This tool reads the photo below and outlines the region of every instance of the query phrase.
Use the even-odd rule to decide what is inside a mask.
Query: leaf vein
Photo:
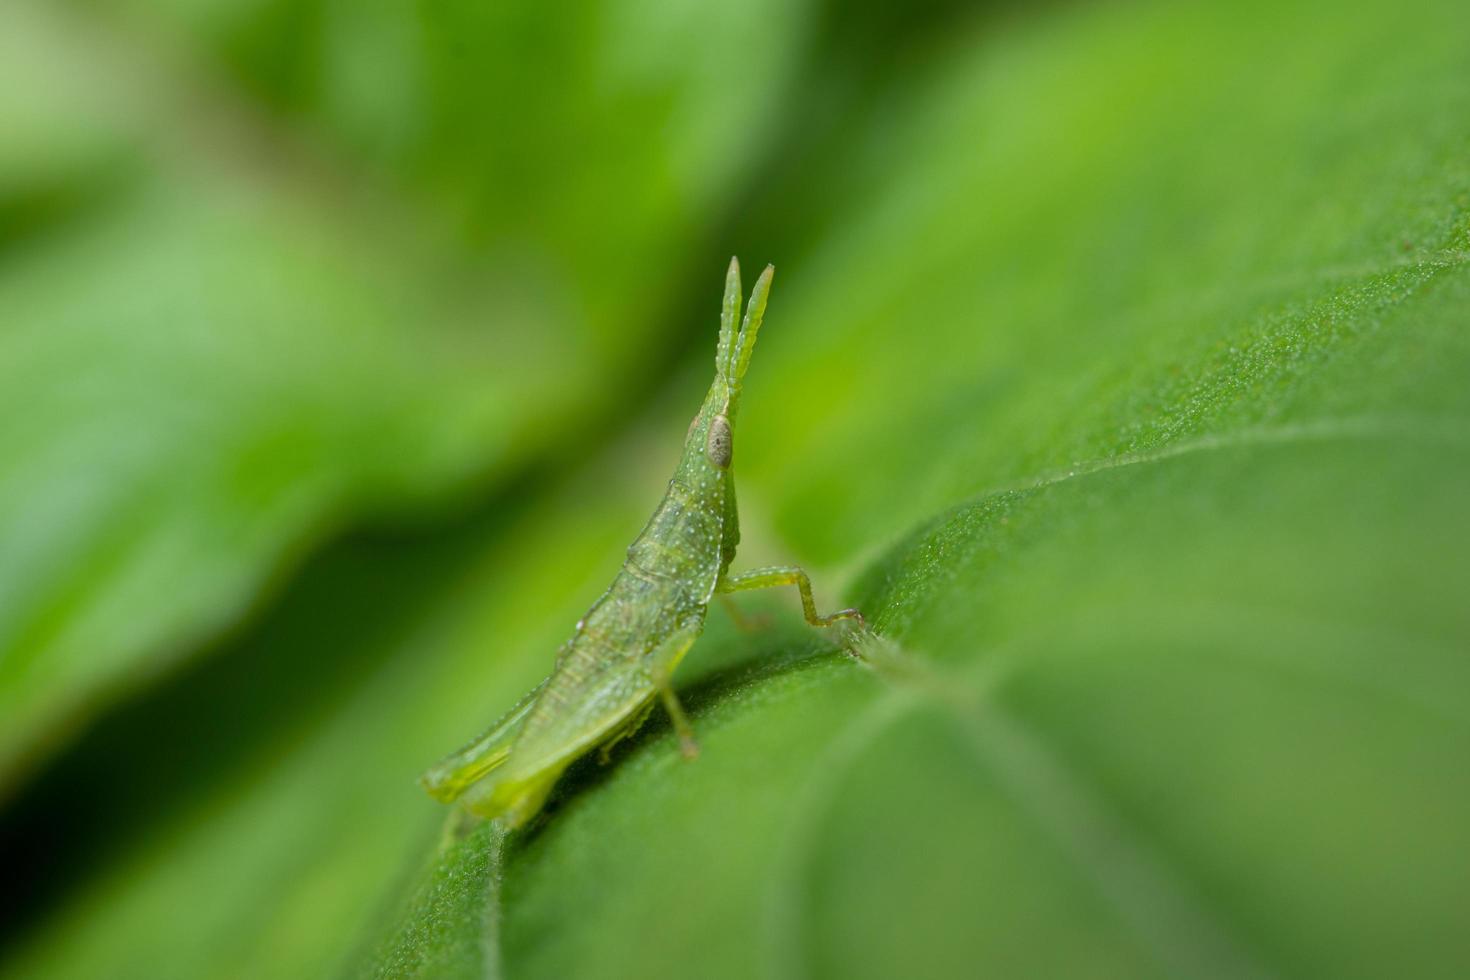
[[[1272,977],[1277,973],[1264,965],[1226,928],[1218,913],[1208,907],[1187,880],[1168,866],[1160,850],[1148,846],[1124,825],[1119,815],[1094,798],[1054,755],[1020,725],[987,699],[974,710],[961,710],[951,702],[950,711],[977,757],[997,774],[1020,804],[1029,811],[1070,857],[1155,959],[1172,974],[1193,977]]]

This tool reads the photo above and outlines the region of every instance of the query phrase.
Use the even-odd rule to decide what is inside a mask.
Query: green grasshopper
[[[461,801],[471,812],[486,818],[502,817],[511,828],[522,825],[538,811],[560,775],[572,762],[596,746],[607,746],[638,729],[658,698],[670,716],[684,755],[692,759],[698,751],[689,722],[672,688],[669,677],[703,629],[709,604],[717,595],[775,586],[796,585],[807,622],[825,627],[845,618],[864,628],[857,609],[845,609],[824,617],[817,614],[807,573],[795,566],[767,567],[733,575],[728,571],[740,538],[732,470],[733,435],[741,387],[762,321],[774,269],[768,265],[754,286],[744,318],[740,320],[741,281],[738,261],[732,259],[726,278],[713,383],[688,430],[683,453],[661,503],[629,550],[622,568],[610,587],[577,624],[574,635],[560,650],[552,674],[484,734],[428,771],[421,780],[430,794],[443,802]]]

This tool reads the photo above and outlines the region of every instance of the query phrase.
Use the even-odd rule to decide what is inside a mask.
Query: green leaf
[[[902,143],[920,152],[891,183],[878,182],[795,263],[751,383],[742,463],[794,550],[838,560],[862,553],[958,498],[867,565],[855,596],[900,650],[877,686],[832,661],[827,672],[796,673],[696,700],[704,751],[697,766],[680,767],[663,738],[580,792],[507,858],[501,952],[507,975],[773,976],[1018,975],[1453,975],[1470,965],[1470,950],[1450,910],[1470,900],[1462,867],[1470,788],[1458,761],[1470,745],[1465,609],[1470,348],[1465,343],[1467,188],[1460,43],[1452,10],[1346,17],[1314,35],[1315,11],[1104,10],[998,40],[942,71]]]
[[[153,30],[180,35],[265,106],[402,191],[414,208],[468,252],[512,266],[520,279],[547,283],[555,314],[591,328],[585,340],[612,371],[642,372],[650,358],[644,341],[666,322],[675,274],[706,273],[688,259],[728,261],[728,253],[705,251],[703,239],[729,208],[753,161],[765,152],[796,63],[810,4],[766,0],[738,5],[586,0],[565,4],[550,18],[541,3],[444,0],[427,5],[334,3],[327,0],[251,0],[234,4],[109,0],[108,4]]]
[[[502,500],[481,515],[406,542],[399,538],[349,540],[314,560],[270,616],[235,642],[98,731],[37,788],[36,811],[20,813],[6,835],[48,855],[35,888],[57,895],[54,912],[7,968],[20,974],[149,976],[167,961],[171,975],[189,977],[261,975],[321,977],[355,951],[363,924],[373,921],[408,868],[420,866],[445,812],[417,786],[417,775],[435,757],[530,686],[590,594],[611,576],[644,501],[627,494],[603,508],[574,506],[589,488],[548,496],[538,502]],[[106,804],[76,806],[79,798]],[[105,820],[106,835],[90,826]]]
[[[583,89],[621,94],[616,106],[594,106],[562,88],[555,104],[519,118],[582,167],[547,167],[547,147],[510,142],[529,157],[510,175],[484,165],[499,144],[461,146],[474,105],[506,107],[508,92],[466,90],[454,80],[473,71],[452,46],[466,42],[447,9],[426,24],[430,34],[398,33],[428,87],[404,111],[436,122],[394,165],[408,174],[351,175],[286,126],[233,99],[209,70],[175,54],[151,16],[81,18],[21,4],[3,41],[7,92],[39,93],[0,102],[8,135],[0,155],[0,213],[13,255],[0,266],[0,413],[14,421],[0,436],[0,513],[12,529],[0,565],[0,795],[119,696],[150,682],[242,620],[312,545],[361,517],[418,508],[475,478],[498,481],[536,457],[554,456],[616,394],[666,322],[650,314],[649,289],[673,272],[650,274],[688,242],[690,222],[720,207],[754,126],[710,126],[721,117],[737,123],[759,104],[743,96],[739,113],[710,73],[744,55],[720,44],[711,51],[659,44],[627,17],[585,36],[573,21],[543,39]],[[377,14],[342,11],[343,28],[315,40],[370,49],[313,55],[349,77],[371,53]],[[314,107],[349,143],[365,99],[345,77],[327,85]],[[768,42],[756,60],[773,92],[788,45],[782,31],[753,24]],[[628,201],[632,217],[584,234],[586,210],[595,197]],[[584,112],[606,121],[618,141],[583,155]],[[449,183],[474,180],[447,195],[475,215],[455,217],[435,201]],[[524,87],[534,77],[523,60],[493,61]],[[663,28],[705,39],[710,26],[731,27],[723,19]],[[493,23],[476,28],[505,43]],[[658,111],[627,121],[646,102]]]
[[[0,303],[7,325],[0,362],[0,412],[15,422],[0,437],[0,509],[12,529],[0,563],[0,783],[7,783],[103,701],[145,682],[238,619],[301,550],[353,515],[405,506],[505,459],[512,448],[508,398],[536,393],[485,364],[485,351],[446,331],[414,336],[408,305],[378,263],[355,256],[339,234],[272,209],[271,200],[218,188],[189,189],[151,185],[132,187],[111,208],[0,270]]]
[[[497,824],[482,822],[459,838],[451,837],[442,842],[426,879],[410,899],[411,912],[403,918],[403,932],[385,943],[386,955],[366,968],[373,974],[385,977],[461,977],[479,979],[498,971],[499,872],[504,838]]]
[[[0,970],[6,976],[625,976],[1458,976],[1470,966],[1459,910],[1470,904],[1466,582],[1470,566],[1470,344],[1462,325],[1470,294],[1470,180],[1464,14],[1450,2],[1396,5],[1072,5],[1028,18],[950,21],[925,37],[901,88],[750,202],[751,222],[780,234],[780,273],[736,434],[745,538],[738,564],[817,559],[819,605],[837,606],[839,573],[880,632],[862,669],[784,611],[771,634],[739,636],[717,614],[680,679],[703,752],[689,765],[659,718],[604,767],[589,758],[567,774],[542,821],[501,843],[484,827],[436,846],[444,812],[417,793],[413,774],[536,683],[575,618],[606,583],[659,490],[709,366],[720,265],[698,271],[707,328],[682,377],[621,438],[463,519],[405,539],[346,542],[314,561],[260,624],[70,754],[26,804],[21,829],[69,849],[29,934]],[[175,744],[188,713],[239,715],[200,746]],[[120,822],[74,806],[78,798],[114,802]],[[789,226],[779,216],[806,193],[817,199]]]

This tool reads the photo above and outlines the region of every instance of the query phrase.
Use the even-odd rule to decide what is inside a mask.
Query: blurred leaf
[[[1470,959],[1458,912],[1470,902],[1466,580],[1470,470],[1470,344],[1463,329],[1470,222],[1464,15],[1452,3],[1398,5],[1081,6],[933,35],[925,73],[811,171],[843,171],[828,224],[782,229],[777,216],[800,182],[751,205],[788,243],[737,439],[749,546],[741,553],[841,561],[858,572],[854,594],[885,635],[865,672],[799,628],[743,639],[714,619],[684,678],[704,754],[688,766],[659,720],[608,768],[589,760],[568,775],[543,822],[498,846],[485,829],[446,847],[416,880],[442,814],[410,786],[415,771],[535,682],[569,625],[609,577],[658,487],[645,461],[670,462],[709,354],[648,421],[560,479],[411,548],[348,549],[316,564],[266,622],[216,661],[258,681],[180,686],[204,711],[237,706],[252,719],[179,765],[175,797],[155,801],[129,777],[171,758],[171,712],[126,727],[125,758],[98,741],[58,776],[38,814],[76,811],[75,839],[105,837],[106,820],[79,804],[133,794],[144,819],[74,857],[73,882],[7,967],[11,976],[320,976],[334,971],[435,976],[501,965],[508,976],[1463,975]],[[336,645],[334,661],[285,718],[269,719],[276,682]]]
[[[426,219],[443,226],[458,245],[490,262],[506,263],[551,295],[542,298],[599,356],[598,364],[640,375],[651,349],[642,342],[665,324],[674,282],[697,269],[690,251],[710,261],[703,238],[734,204],[752,161],[764,155],[799,54],[809,3],[766,0],[733,6],[671,0],[576,0],[549,17],[544,5],[524,0],[486,4],[471,0],[372,5],[343,0],[243,0],[224,5],[193,0],[106,0],[149,34],[164,32],[191,51],[202,48],[214,64],[306,135],[392,184]]]
[[[115,691],[142,683],[240,616],[289,557],[352,514],[398,506],[486,469],[506,452],[508,399],[537,393],[489,360],[494,351],[445,319],[416,331],[414,322],[435,307],[426,282],[416,282],[374,249],[356,246],[340,216],[292,195],[302,190],[206,167],[170,147],[148,147],[146,120],[124,116],[115,129],[132,131],[73,169],[85,207],[39,225],[0,268],[0,412],[11,422],[0,437],[0,511],[10,529],[0,562],[0,785]],[[6,44],[64,54],[64,43],[39,17],[19,16]],[[81,91],[72,80],[76,105],[54,105],[84,129],[86,112],[105,115],[128,101],[116,90]],[[35,56],[20,63],[39,67],[26,83],[46,93],[55,61]],[[11,198],[22,202],[34,189],[21,180]],[[118,160],[128,161],[120,175],[96,176]]]
[[[313,562],[279,606],[261,625],[88,741],[39,787],[39,815],[5,830],[8,842],[23,840],[46,857],[29,880],[52,892],[57,876],[77,879],[35,945],[7,966],[23,975],[153,976],[204,977],[329,975],[407,866],[432,838],[444,812],[416,786],[417,773],[434,757],[533,683],[564,629],[616,568],[620,540],[635,533],[642,502],[610,512],[561,494],[534,505],[504,500],[487,513],[406,546],[401,540],[348,542]]]
[[[148,17],[86,19],[20,5],[3,38],[7,92],[39,93],[0,101],[8,136],[0,155],[0,247],[12,245],[12,258],[0,266],[0,412],[14,421],[0,437],[0,511],[12,529],[0,562],[0,792],[118,693],[143,684],[238,620],[304,549],[357,516],[424,501],[430,494],[559,450],[572,422],[592,415],[647,366],[646,342],[667,324],[648,297],[662,295],[695,219],[719,207],[755,139],[751,91],[775,92],[792,31],[728,17],[657,20],[681,38],[651,38],[636,8],[602,22],[541,26],[533,5],[513,15],[538,32],[582,88],[622,100],[605,106],[558,87],[555,104],[516,116],[580,165],[548,166],[547,149],[479,116],[514,103],[482,67],[529,89],[546,66],[491,22],[474,29],[527,59],[470,57],[450,7],[393,38],[428,50],[396,52],[427,73],[401,118],[434,120],[426,133],[375,176],[334,171],[335,159],[242,102],[167,41]],[[328,78],[308,101],[347,142],[388,138],[351,114],[379,91],[340,92]],[[334,46],[382,41],[369,8],[334,7],[344,29],[315,36],[328,69],[357,72]],[[474,210],[474,243],[444,233],[439,194]],[[738,60],[760,76],[735,102],[718,75]],[[587,118],[601,119],[610,140],[589,154]],[[584,216],[618,203],[628,219],[587,223]]]

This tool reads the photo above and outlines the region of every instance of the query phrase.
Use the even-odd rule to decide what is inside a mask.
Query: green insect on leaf
[[[807,573],[792,565],[729,574],[739,537],[733,478],[734,430],[740,390],[763,319],[774,269],[768,265],[756,282],[742,320],[740,265],[731,259],[722,306],[715,378],[687,433],[684,450],[661,503],[629,550],[621,571],[562,648],[551,675],[482,736],[429,770],[422,779],[430,794],[445,802],[459,801],[473,813],[519,827],[536,814],[564,770],[581,755],[634,731],[657,698],[671,717],[684,755],[693,758],[698,751],[691,727],[670,682],[674,670],[702,632],[710,603],[716,595],[784,585],[797,586],[807,622],[822,627],[847,619],[862,627],[861,613],[849,608],[824,617],[817,613]]]

